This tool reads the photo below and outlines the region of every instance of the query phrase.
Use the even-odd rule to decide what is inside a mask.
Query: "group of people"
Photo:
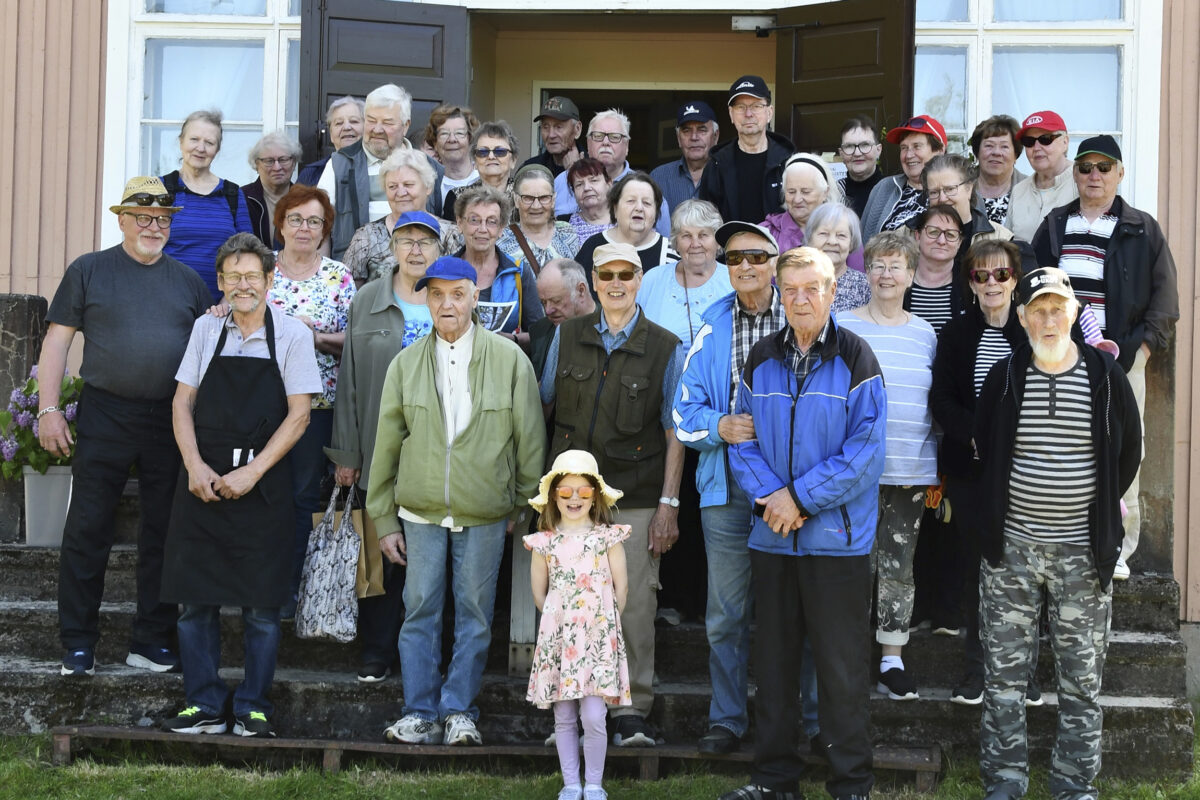
[[[260,179],[243,190],[208,171],[221,142],[220,114],[197,111],[182,125],[180,171],[132,179],[114,207],[123,242],[72,262],[51,304],[38,374],[62,374],[75,332],[85,334],[77,441],[73,443],[54,385],[41,387],[38,439],[52,453],[76,452],[58,590],[64,676],[94,674],[99,608],[116,504],[132,466],[139,475],[138,601],[127,664],[184,674],[185,708],[163,725],[179,733],[273,734],[269,697],[282,620],[294,611],[305,546],[326,477],[365,492],[366,526],[385,557],[384,594],[360,600],[361,681],[382,682],[398,664],[405,708],[384,736],[402,744],[480,745],[478,705],[506,537],[530,532],[533,592],[542,617],[528,699],[553,708],[566,800],[600,799],[605,746],[652,746],[657,592],[675,581],[704,584],[712,700],[701,752],[732,753],[749,731],[748,670],[755,667],[755,759],[751,782],[723,800],[797,797],[799,728],[830,765],[829,793],[840,800],[868,797],[873,783],[867,702],[871,687],[897,701],[919,696],[902,656],[915,618],[917,542],[936,530],[940,633],[966,626],[964,677],[951,699],[982,707],[981,774],[988,798],[1016,800],[1027,788],[1024,708],[1041,697],[1030,678],[1043,602],[1059,672],[1060,727],[1050,783],[1057,798],[1092,798],[1099,765],[1100,691],[1113,579],[1127,578],[1138,535],[1137,486],[1147,359],[1165,350],[1178,309],[1174,264],[1157,223],[1116,194],[1125,166],[1112,136],[1089,137],[1069,159],[1067,126],[1052,112],[984,120],[969,140],[976,160],[950,153],[939,121],[919,115],[887,131],[904,171],[880,176],[881,141],[874,119],[848,119],[839,146],[846,177],[772,130],[771,94],[762,77],[741,76],[728,91],[732,139],[719,146],[716,114],[701,100],[683,104],[676,119],[681,158],[646,174],[628,165],[629,120],[615,108],[595,114],[586,130],[571,99],[550,97],[537,118],[544,151],[520,165],[512,128],[453,105],[438,106],[416,147],[406,140],[412,100],[395,84],[330,106],[330,159],[301,167],[295,143],[270,133],[250,153]],[[246,677],[232,693],[219,676],[219,607],[241,607],[245,626]],[[1023,148],[1036,174],[1022,178],[1013,167]],[[872,607],[881,662],[869,665]]]

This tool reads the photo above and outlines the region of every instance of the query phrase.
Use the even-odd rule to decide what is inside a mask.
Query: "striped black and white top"
[[[1088,508],[1095,501],[1097,469],[1091,430],[1092,402],[1086,366],[1081,357],[1069,371],[1050,376],[1031,365],[1028,370],[1023,401],[1020,409],[1009,483],[1009,501],[1005,529],[1007,535],[1034,543],[1089,544]]]
[[[942,328],[952,318],[951,297],[951,283],[941,287],[929,288],[913,283],[910,290],[910,303],[909,310],[929,323],[936,334],[940,334]]]
[[[1103,214],[1091,223],[1081,213],[1077,212],[1067,217],[1061,252],[1058,266],[1070,275],[1076,297],[1081,305],[1091,305],[1101,330],[1106,330],[1104,261],[1109,242],[1118,220],[1116,216],[1109,213]]]
[[[974,372],[974,389],[977,400],[983,384],[990,370],[995,363],[1011,353],[1011,346],[1004,335],[1002,329],[986,326],[977,345]]]

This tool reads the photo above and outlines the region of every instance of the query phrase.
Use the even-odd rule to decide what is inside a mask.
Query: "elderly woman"
[[[580,242],[586,242],[589,238],[610,228],[615,224],[608,203],[608,194],[612,186],[612,182],[603,164],[596,159],[585,157],[576,161],[567,171],[567,184],[575,198],[578,206],[566,219],[576,232]]]
[[[426,204],[436,182],[436,175],[427,158],[415,150],[406,148],[394,151],[381,165],[378,177],[390,209],[389,214],[358,229],[352,237],[344,256],[344,263],[351,272],[358,286],[382,276],[393,274],[398,266],[390,245],[392,232],[400,216],[411,211],[426,211]],[[462,246],[461,234],[453,223],[443,220],[439,237],[443,251]]]
[[[876,608],[877,618],[876,639],[882,650],[877,691],[895,700],[915,700],[918,696],[916,684],[903,665],[902,649],[908,642],[915,592],[913,565],[927,486],[938,483],[937,454],[929,396],[937,338],[930,324],[903,308],[905,294],[914,277],[918,260],[917,247],[905,232],[893,231],[880,233],[869,242],[864,252],[871,297],[867,305],[837,314],[836,322],[868,342],[880,365],[887,388],[887,417],[884,472],[879,480],[879,515],[872,558],[877,576]]]
[[[204,280],[215,303],[220,302],[221,292],[216,280],[215,257],[221,245],[235,232],[253,232],[244,195],[237,184],[214,175],[210,166],[220,149],[223,135],[221,112],[214,110],[201,110],[190,113],[184,122],[178,139],[182,158],[180,169],[160,177],[167,191],[174,196],[174,204],[181,209],[173,216],[169,238],[162,251],[194,269]]]
[[[776,239],[782,252],[805,244],[805,227],[812,212],[819,206],[827,202],[841,203],[843,199],[838,182],[833,179],[824,163],[818,156],[807,153],[797,153],[787,159],[782,176],[781,197],[785,210],[770,215],[761,223]]]
[[[938,334],[944,325],[965,310],[965,305],[961,281],[955,280],[954,269],[959,246],[963,239],[963,226],[955,207],[948,205],[933,205],[918,214],[910,226],[918,245],[918,261],[916,273],[906,295],[904,308],[926,320]]]
[[[677,260],[679,256],[671,246],[670,240],[658,233],[656,227],[662,201],[661,190],[646,172],[636,171],[628,174],[615,183],[608,194],[608,205],[616,226],[591,237],[583,243],[575,258],[584,268],[590,283],[593,264],[593,254],[598,246],[609,243],[624,243],[633,246],[638,253],[643,272],[648,273],[656,266]]]
[[[1011,116],[1000,114],[988,118],[978,124],[969,139],[969,145],[979,166],[979,180],[976,186],[977,195],[983,200],[985,214],[993,223],[1004,224],[1008,216],[1012,187],[1027,176],[1014,168],[1023,151],[1019,139],[1020,123]]]
[[[423,210],[408,211],[399,216],[390,243],[396,265],[391,275],[382,275],[363,286],[350,305],[338,379],[331,445],[326,452],[335,465],[335,479],[340,486],[358,486],[365,495],[376,436],[380,402],[387,368],[399,351],[430,332],[433,321],[425,301],[425,290],[416,291],[415,284],[441,254],[439,221]],[[382,681],[398,656],[396,643],[402,618],[403,567],[383,560],[383,596],[360,599],[359,635],[362,643],[360,682]]]
[[[1015,314],[1013,293],[1022,275],[1022,256],[1014,242],[992,239],[975,242],[966,253],[965,265],[975,302],[967,306],[966,313],[948,322],[939,338],[934,363],[930,405],[934,418],[943,431],[940,457],[953,514],[950,523],[959,532],[950,539],[962,546],[955,563],[942,576],[947,595],[964,598],[966,613],[965,674],[951,694],[952,702],[968,705],[981,704],[984,684],[984,660],[978,625],[978,575],[980,556],[977,539],[972,534],[981,524],[975,519],[976,499],[981,488],[973,438],[977,400],[984,380],[993,365],[1027,339]]]
[[[475,165],[470,142],[481,124],[470,108],[449,104],[444,104],[436,107],[431,111],[424,138],[433,145],[434,156],[445,169],[438,187],[440,194],[436,200],[439,208],[443,207],[448,192],[476,183],[480,177]],[[448,217],[453,211],[447,208],[445,212]]]
[[[302,152],[299,143],[289,138],[281,131],[275,131],[260,138],[251,149],[248,156],[249,163],[257,172],[259,177],[252,183],[243,188],[253,232],[263,243],[276,249],[283,245],[273,225],[274,211],[278,201],[292,185],[291,178]]]
[[[809,245],[824,252],[834,264],[836,283],[835,295],[831,308],[831,314],[860,307],[868,302],[871,296],[870,284],[866,275],[858,270],[848,268],[848,259],[854,253],[859,251],[862,245],[858,216],[847,206],[830,202],[820,206],[808,217],[805,235]]]
[[[1015,235],[1002,225],[989,219],[978,206],[975,190],[978,174],[969,160],[957,154],[941,154],[928,161],[921,174],[921,183],[925,190],[930,204],[940,203],[953,206],[963,227],[963,237],[957,256],[959,264],[965,256],[967,248],[975,241],[988,238],[1013,239]]]
[[[927,203],[921,183],[921,174],[925,164],[937,154],[945,150],[947,139],[943,126],[933,117],[923,115],[912,118],[903,125],[891,129],[886,136],[888,142],[899,145],[903,174],[885,177],[872,190],[862,217],[863,236],[869,239],[882,230],[898,229],[926,208]]]
[[[285,313],[302,321],[311,329],[323,388],[322,393],[313,397],[308,428],[289,454],[293,481],[296,528],[292,589],[293,598],[298,590],[306,544],[312,528],[311,514],[321,509],[320,496],[321,482],[328,469],[323,448],[329,444],[333,421],[333,404],[336,392],[338,364],[343,345],[348,312],[356,288],[351,275],[344,265],[321,254],[320,248],[332,231],[334,210],[325,191],[297,183],[277,202],[274,221],[285,246],[276,253],[275,277],[267,299]],[[294,601],[285,609],[294,613]]]
[[[546,167],[534,164],[522,167],[517,173],[513,183],[519,222],[506,226],[498,241],[498,247],[516,263],[527,262],[537,274],[543,266],[555,258],[574,259],[581,242],[570,223],[554,219],[554,201],[553,176]]]
[[[361,140],[364,130],[364,102],[357,98],[347,95],[333,101],[330,105],[325,120],[331,143],[335,151],[339,150]],[[329,158],[325,157],[301,167],[296,182],[307,185],[316,186]]]
[[[518,163],[518,143],[516,137],[508,123],[502,120],[482,123],[471,138],[470,149],[479,178],[470,185],[486,185],[505,193],[510,199],[511,206],[513,174]],[[443,207],[443,216],[448,216],[453,211],[456,215],[457,198],[466,188],[448,192]],[[506,218],[505,225],[512,220]]]
[[[497,245],[500,233],[511,216],[512,206],[508,194],[489,185],[480,184],[463,190],[456,202],[455,214],[465,241],[465,248],[456,255],[467,260],[476,269],[479,294],[476,310],[482,325],[493,332],[502,333],[527,348],[529,340],[529,327],[545,314],[537,293],[536,276],[528,264],[518,267]]]

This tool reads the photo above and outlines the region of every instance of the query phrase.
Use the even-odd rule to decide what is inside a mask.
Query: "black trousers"
[[[820,732],[828,747],[831,776],[825,787],[833,798],[868,794],[875,780],[872,771],[873,749],[869,731],[870,619],[872,579],[869,555],[841,557],[780,555],[750,550],[757,623],[753,652],[756,681],[756,746],[752,782],[777,791],[796,792],[803,765],[797,753],[800,706],[800,679],[801,647],[806,635],[811,642],[817,677]]]
[[[76,451],[72,463],[73,485],[61,549],[58,600],[61,643],[66,650],[94,648],[99,637],[99,613],[108,558],[114,539],[114,515],[132,466],[137,467],[141,516],[137,547],[137,610],[132,624],[131,641],[153,646],[170,647],[175,629],[178,607],[160,602],[164,546],[180,463],[171,423],[171,398],[153,401],[128,400],[90,386],[84,388],[79,405]]]
[[[402,599],[406,567],[388,561],[385,557],[383,564],[383,586],[386,594],[359,599],[359,636],[362,643],[362,663],[379,662],[389,666],[398,665],[398,636],[404,615],[404,608]]]

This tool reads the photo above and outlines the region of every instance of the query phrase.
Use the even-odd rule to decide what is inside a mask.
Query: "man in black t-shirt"
[[[193,269],[163,253],[174,214],[180,210],[158,177],[135,177],[127,183],[120,203],[109,208],[117,215],[124,241],[115,247],[83,255],[69,265],[47,313],[48,329],[40,351],[39,444],[54,456],[72,455],[73,488],[61,548],[58,604],[61,640],[66,652],[60,673],[69,676],[93,675],[106,564],[114,538],[114,513],[133,465],[137,464],[141,521],[138,538],[137,603],[126,664],[155,672],[178,671],[180,661],[172,649],[178,607],[160,602],[163,549],[180,462],[171,425],[175,378],[195,320],[212,304],[206,284]],[[69,349],[77,331],[85,335],[80,373],[86,384],[78,404],[59,405],[60,385]],[[78,414],[78,428],[73,441],[68,422]]]
[[[838,181],[848,204],[861,219],[871,190],[883,177],[878,167],[878,160],[881,154],[882,147],[877,126],[874,120],[864,115],[855,115],[847,120],[842,127],[839,153],[848,173]]]

